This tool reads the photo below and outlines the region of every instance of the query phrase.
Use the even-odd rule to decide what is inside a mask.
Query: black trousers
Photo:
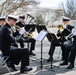
[[[32,38],[29,38],[29,43],[31,43],[30,50],[31,53],[34,49],[35,51],[35,45],[36,41]],[[28,42],[27,40],[26,42]]]
[[[68,60],[71,64],[75,65],[74,64],[76,53],[76,35],[74,38],[73,44],[70,46],[66,47],[65,54],[65,61],[68,62]]]
[[[64,61],[65,51],[65,47],[62,42],[61,44],[58,39],[56,42],[51,42],[50,50],[49,51],[49,55],[53,57],[54,51],[55,51],[55,47],[60,46],[62,51],[62,58]]]
[[[28,43],[28,40],[30,44],[31,42],[30,51],[33,51],[35,49],[35,45],[36,41],[32,38],[27,39],[29,38],[24,39],[26,40],[22,40],[18,43],[20,43],[21,48],[24,48],[24,42]]]
[[[69,62],[74,65],[76,53],[76,45],[74,45],[71,50],[69,57]]]
[[[10,62],[14,64],[18,65],[21,60],[21,69],[24,69],[26,65],[27,67],[29,64],[29,53],[28,49],[24,48],[20,48],[12,47],[9,51],[8,49],[6,50],[2,50],[3,54],[10,57],[9,58],[7,61],[8,62]]]
[[[72,45],[67,47],[66,47],[64,60],[65,62],[69,62],[74,65],[75,58],[76,52],[76,45]]]
[[[65,54],[64,57],[64,61],[67,62],[69,61],[69,56],[71,52],[73,45],[66,47],[64,54]]]

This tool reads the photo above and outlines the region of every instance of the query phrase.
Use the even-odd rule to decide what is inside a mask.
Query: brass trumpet
[[[63,25],[58,25],[58,29],[61,31],[65,30],[64,29]]]

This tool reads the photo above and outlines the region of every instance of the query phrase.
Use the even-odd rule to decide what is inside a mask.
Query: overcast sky
[[[38,6],[43,7],[58,7],[61,2],[65,2],[67,0],[40,0],[40,5]]]

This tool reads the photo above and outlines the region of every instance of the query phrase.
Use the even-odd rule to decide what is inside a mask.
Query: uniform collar
[[[6,24],[10,29],[11,27],[7,22]]]
[[[25,24],[23,21],[23,23],[19,21],[21,24]]]

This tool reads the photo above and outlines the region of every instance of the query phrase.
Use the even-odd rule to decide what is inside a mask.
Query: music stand
[[[56,38],[55,34],[47,32],[49,33],[46,35],[46,36],[49,42],[56,42],[57,40],[57,36]],[[38,33],[39,32],[44,29],[45,30],[47,31],[47,28],[44,26],[39,27],[41,28],[37,28]],[[53,66],[55,67],[59,67],[57,66],[56,66],[52,65],[52,59],[51,61],[51,65],[45,66],[48,67],[52,70],[50,71],[56,72],[53,70]],[[52,57],[52,49],[51,51],[51,59]]]
[[[44,26],[36,26],[37,32],[39,33],[43,30],[47,31],[48,32],[46,27]],[[46,60],[44,57],[43,60]],[[46,36],[47,38],[48,33]],[[37,60],[39,60],[38,58]]]
[[[51,42],[57,42],[58,41],[56,36],[54,35],[56,34],[50,33],[49,34],[47,37],[50,43]],[[50,68],[52,70],[50,71],[56,72],[53,70],[53,66],[54,67],[60,68],[58,66],[52,65],[52,61],[51,59],[51,64],[47,66],[44,67],[46,68]],[[53,53],[52,49],[51,52],[50,56],[52,59],[52,51]],[[50,40],[50,38],[51,38],[51,39]]]
[[[43,69],[42,58],[43,60],[42,56],[43,50],[43,41],[45,37],[48,33],[47,31],[43,30],[42,30],[35,39],[37,41],[41,42],[41,56],[40,60],[41,58],[40,64],[41,62],[40,69]]]
[[[30,33],[31,33],[35,31],[35,26],[37,25],[33,24],[26,24],[25,26],[25,30]],[[30,44],[29,39],[30,39],[29,36],[27,41],[23,41],[25,42],[29,45],[27,45],[29,51],[30,49],[29,50],[30,45],[29,42]],[[33,60],[31,58],[31,61],[33,61],[33,62],[37,60]]]

